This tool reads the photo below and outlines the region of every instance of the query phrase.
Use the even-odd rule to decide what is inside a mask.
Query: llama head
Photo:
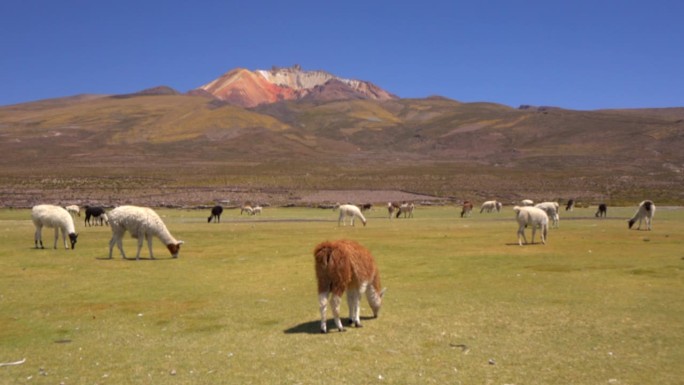
[[[177,258],[180,250],[180,246],[185,242],[183,241],[179,241],[176,243],[172,243],[167,245],[167,247],[173,258]]]
[[[382,303],[382,302],[386,288],[383,288],[379,293],[373,290],[372,285],[370,289],[371,290],[373,291],[371,296],[369,299],[369,304],[373,312],[375,318],[377,318],[379,314]]]
[[[77,241],[78,234],[76,233],[68,233],[71,245],[71,249],[74,249]]]
[[[635,219],[634,219],[630,219],[628,222],[628,227],[630,230],[636,221]]]

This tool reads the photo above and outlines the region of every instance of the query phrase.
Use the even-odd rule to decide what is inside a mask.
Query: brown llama
[[[360,320],[360,297],[365,292],[370,306],[376,318],[380,310],[383,295],[385,290],[381,288],[379,272],[374,259],[369,250],[353,240],[338,240],[336,241],[326,241],[317,245],[314,250],[316,276],[318,283],[318,294],[321,318],[320,328],[322,333],[327,333],[326,315],[328,300],[331,292],[332,296],[331,306],[335,324],[340,332],[345,330],[340,319],[341,296],[346,291],[351,323],[357,327],[362,327]]]
[[[387,204],[389,218],[391,221],[394,212],[397,211],[399,211],[400,207],[400,204],[395,202],[388,202],[388,206]]]
[[[462,209],[461,214],[460,213],[461,218],[466,217],[470,217],[470,215],[473,209],[473,203],[469,201],[465,200],[462,205]]]

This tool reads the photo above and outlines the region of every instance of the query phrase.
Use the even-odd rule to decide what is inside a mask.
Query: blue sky
[[[334,2],[330,1],[155,1],[135,0],[102,1],[8,0],[0,3],[0,105],[87,93],[102,94],[129,93],[164,84],[183,92],[200,86],[237,67],[259,69],[300,64],[304,70],[321,69],[342,77],[367,80],[401,97],[425,97],[437,94],[465,102],[488,101],[516,107],[522,104],[559,106],[574,109],[661,107],[684,106],[684,1],[620,1],[604,0],[542,1],[393,1],[375,0]]]

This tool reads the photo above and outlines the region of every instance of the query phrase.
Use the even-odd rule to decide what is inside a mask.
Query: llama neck
[[[178,242],[171,234],[168,230],[165,225],[162,224],[160,228],[155,231],[153,231],[153,234],[160,238],[160,239],[165,245],[174,244],[178,243]]]
[[[67,234],[71,234],[76,233],[74,223],[70,216],[69,217],[62,229],[62,231],[66,233]]]

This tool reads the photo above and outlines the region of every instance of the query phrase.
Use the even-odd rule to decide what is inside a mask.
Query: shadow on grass
[[[161,258],[157,257],[153,258],[155,259],[148,257],[140,257],[139,259],[127,257],[128,258],[121,258],[111,257],[113,258],[105,257],[97,257],[94,259],[99,260],[107,260],[136,261],[168,261],[173,260],[179,258],[174,258],[170,256],[168,257]]]
[[[320,320],[303,323],[284,330],[284,334],[322,334],[320,328]],[[327,328],[329,333],[338,331],[333,319],[329,319],[327,322]],[[349,325],[349,318],[341,318],[342,322],[345,327],[345,330],[354,327]],[[361,321],[371,320],[376,319],[373,317],[360,317]]]

